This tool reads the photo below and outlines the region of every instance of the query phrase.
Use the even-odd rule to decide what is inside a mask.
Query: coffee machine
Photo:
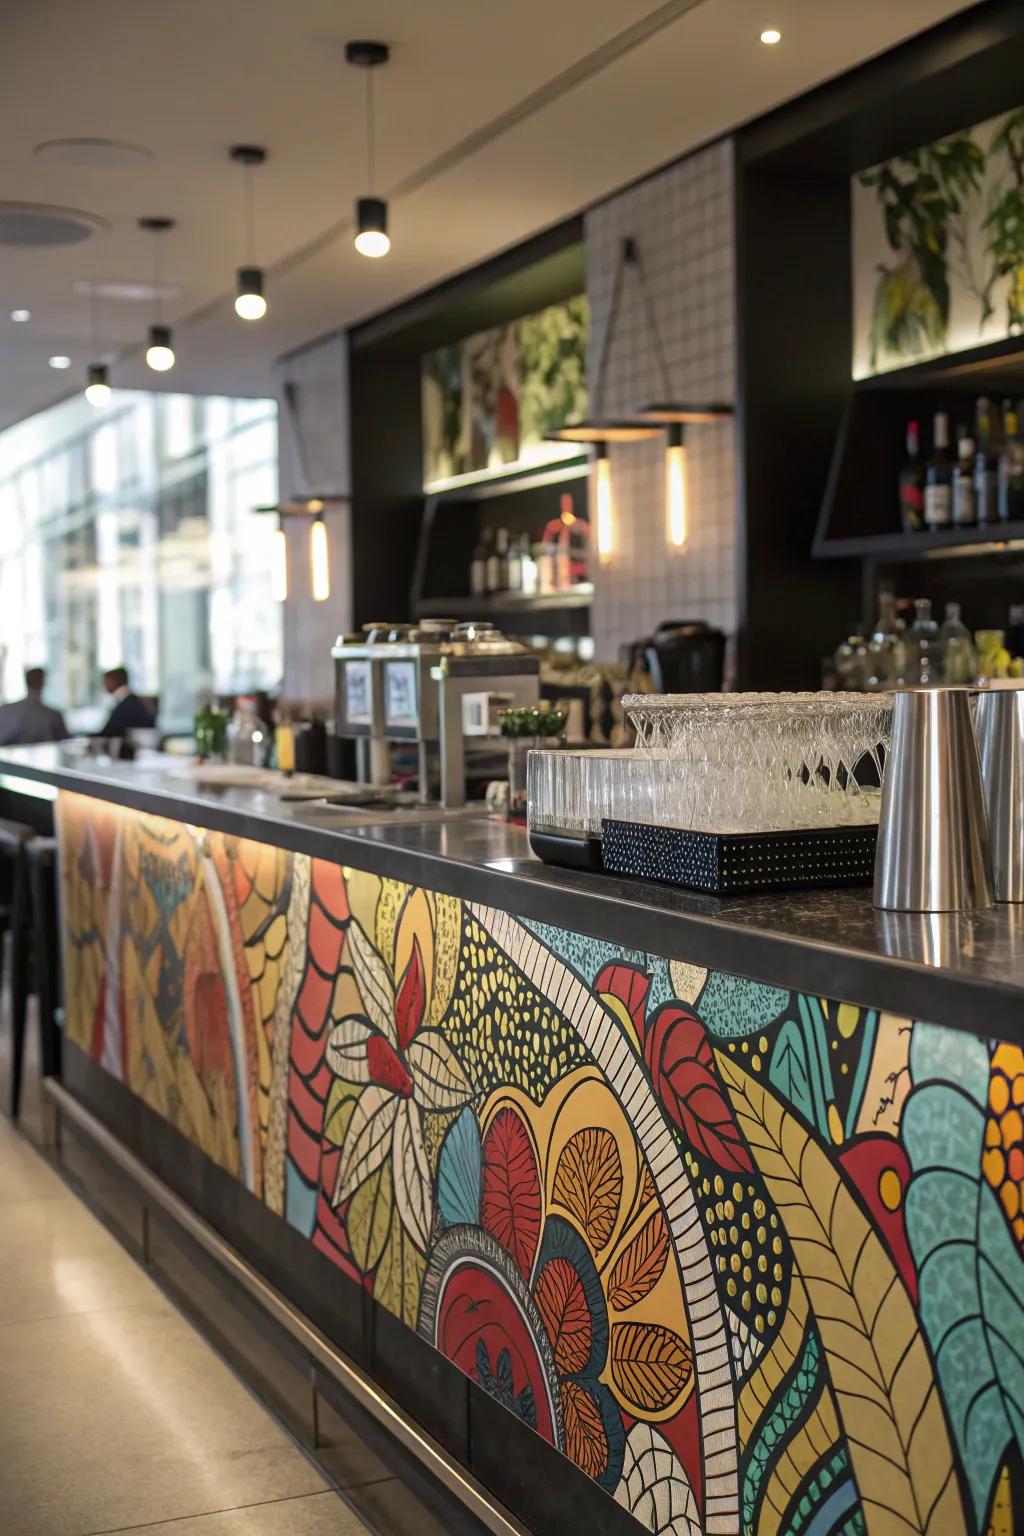
[[[487,623],[433,619],[417,625],[377,624],[365,626],[362,635],[339,638],[332,650],[335,666],[336,726],[338,736],[356,739],[357,777],[363,783],[380,786],[390,783],[392,748],[399,744],[416,747],[420,800],[438,800],[447,809],[465,805],[467,764],[476,746],[485,746],[500,734],[499,716],[503,709],[535,706],[539,699],[539,663],[537,657]]]

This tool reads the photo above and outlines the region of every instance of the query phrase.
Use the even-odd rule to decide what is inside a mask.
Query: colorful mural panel
[[[1024,1256],[1022,1250],[1024,1058],[1019,1047],[850,1004],[752,983],[675,959],[631,952],[391,880],[65,795],[59,801],[71,1038],[275,1210],[368,1292],[606,1490],[648,1530],[692,1536],[1007,1536],[1024,1522]]]
[[[865,170],[852,179],[852,242],[854,346],[853,377],[859,378],[1019,334],[1024,326],[1024,110],[1015,110]]]

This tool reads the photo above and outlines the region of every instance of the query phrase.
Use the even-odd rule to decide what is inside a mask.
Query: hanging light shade
[[[380,258],[390,251],[390,241],[387,231],[387,204],[383,199],[372,197],[362,197],[357,200],[357,231],[355,239],[355,247],[362,255],[373,258]]]
[[[157,372],[166,372],[174,367],[176,356],[173,349],[171,328],[163,325],[154,325],[149,328],[146,361],[150,369]]]
[[[310,525],[309,538],[310,583],[311,595],[314,601],[321,602],[328,600],[330,596],[330,576],[327,532],[322,513],[318,512]]]
[[[389,47],[381,42],[355,41],[346,45],[346,59],[351,65],[363,69],[366,75],[366,115],[367,193],[357,199],[355,246],[359,253],[370,258],[381,258],[389,252],[391,243],[388,231],[388,203],[375,193],[375,123],[373,89],[373,70],[389,60]]]
[[[88,402],[96,408],[103,408],[109,404],[112,392],[109,383],[107,366],[102,364],[89,365],[87,373],[87,382],[85,390],[85,396]]]
[[[163,293],[161,284],[160,237],[174,227],[175,222],[172,218],[162,217],[143,217],[138,220],[139,227],[153,236],[153,283],[156,300],[156,321],[149,327],[146,363],[155,372],[165,372],[173,368],[176,360],[173,348],[171,328],[163,322]]]
[[[263,283],[262,269],[254,267],[244,267],[237,270],[237,290],[234,306],[236,312],[243,320],[254,321],[263,318],[267,311],[267,303],[262,291]]]
[[[264,292],[264,271],[254,263],[255,244],[254,225],[254,191],[252,175],[255,168],[264,164],[268,153],[262,146],[243,144],[233,146],[229,152],[230,161],[243,167],[244,183],[244,231],[246,264],[238,269],[234,308],[239,317],[247,321],[256,321],[264,317],[268,308]]]

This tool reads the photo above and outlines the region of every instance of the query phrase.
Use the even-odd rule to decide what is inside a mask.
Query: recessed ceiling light
[[[34,146],[33,155],[52,162],[80,168],[112,168],[133,165],[157,159],[155,152],[143,145],[99,137],[58,138]]]
[[[15,309],[11,311],[10,316],[11,320],[16,323],[27,323],[31,318],[31,312],[27,309]]]
[[[782,34],[777,28],[767,28],[761,32],[760,37],[761,44],[770,45],[778,44],[781,40]]]
[[[71,367],[71,359],[65,355],[54,355],[49,358],[49,366],[54,369],[59,370],[65,370]]]
[[[165,301],[174,301],[182,296],[183,290],[180,285],[163,281],[159,286],[141,281],[115,279],[94,281],[76,280],[73,286],[75,293],[84,296],[133,303],[151,303],[158,299]]]
[[[68,245],[82,242],[98,232],[106,233],[110,227],[107,221],[93,214],[80,210],[40,204],[0,201],[0,244],[25,247],[42,247]]]

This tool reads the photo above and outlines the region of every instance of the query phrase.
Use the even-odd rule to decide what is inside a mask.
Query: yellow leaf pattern
[[[826,1154],[792,1113],[722,1052],[716,1058],[740,1125],[786,1228],[825,1352],[840,1417],[848,1442],[869,1536],[965,1536],[966,1530],[944,1414],[913,1306],[886,1250]]]

